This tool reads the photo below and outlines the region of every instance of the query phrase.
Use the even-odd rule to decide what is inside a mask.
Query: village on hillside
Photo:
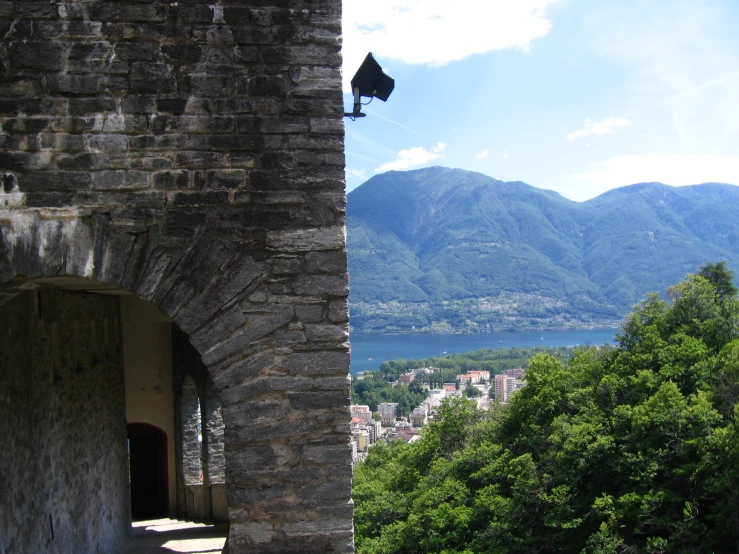
[[[399,440],[414,442],[421,439],[421,429],[433,421],[443,401],[447,398],[463,396],[465,387],[473,387],[481,393],[475,398],[479,410],[491,410],[491,403],[506,404],[513,393],[524,386],[525,368],[512,368],[491,377],[489,371],[479,370],[472,370],[456,376],[456,382],[444,383],[442,388],[433,389],[426,382],[421,385],[427,392],[427,398],[406,417],[398,417],[398,403],[387,402],[379,403],[376,412],[372,411],[368,405],[355,404],[351,406],[352,459],[355,464],[364,461],[370,448],[380,440],[390,441]],[[438,367],[415,368],[399,376],[397,381],[390,383],[392,387],[407,386],[419,377],[440,372]]]

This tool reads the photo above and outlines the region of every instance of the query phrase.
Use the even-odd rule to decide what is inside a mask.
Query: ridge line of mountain
[[[739,267],[739,190],[737,186],[715,182],[676,188],[659,183],[639,183],[612,190],[584,202],[570,200],[553,191],[537,188],[522,182],[504,182],[475,172],[439,167],[401,172],[389,172],[375,176],[348,194],[347,221],[352,332],[468,332],[503,329],[582,328],[614,324],[649,292],[663,292],[670,283],[678,282],[688,273],[694,273],[705,262],[726,260],[731,268]]]

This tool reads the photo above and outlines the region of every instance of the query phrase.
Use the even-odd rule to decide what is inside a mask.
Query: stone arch
[[[0,306],[21,292],[48,284],[72,286],[102,292],[121,289],[157,306],[190,338],[212,381],[211,397],[220,397],[226,440],[239,446],[225,452],[231,551],[290,551],[295,545],[275,547],[281,535],[304,537],[303,552],[343,543],[336,551],[351,550],[351,451],[348,442],[348,382],[346,376],[349,358],[346,340],[346,282],[340,277],[294,274],[275,279],[274,270],[292,259],[317,266],[335,264],[333,254],[319,250],[315,255],[305,249],[324,248],[331,235],[325,231],[302,233],[295,252],[274,257],[244,255],[229,241],[205,230],[185,247],[172,249],[156,224],[134,228],[112,220],[110,213],[27,209],[0,216]],[[271,296],[284,290],[299,291],[289,302],[269,302]],[[284,497],[296,509],[290,521],[275,520],[284,516]],[[267,507],[260,521],[253,521],[248,505]],[[287,290],[280,282],[293,282]]]
[[[0,315],[19,293],[47,284],[93,289],[99,294],[123,290],[160,310],[196,350],[222,404],[230,553],[351,552],[353,547],[349,413],[348,281],[344,231],[346,200],[344,170],[341,76],[341,0],[289,3],[273,0],[254,2],[109,2],[102,0],[38,5],[12,0],[0,11],[0,24],[10,29],[0,46],[4,80],[0,87],[0,176]],[[61,344],[66,328],[49,334],[50,344]],[[0,551],[7,524],[0,510]],[[47,383],[70,373],[66,365],[59,377],[49,371]]]

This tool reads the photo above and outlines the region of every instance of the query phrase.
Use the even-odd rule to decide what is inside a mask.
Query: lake
[[[408,335],[363,335],[351,336],[352,355],[351,360],[351,374],[363,371],[377,369],[381,362],[400,358],[409,359],[421,359],[455,353],[467,352],[483,348],[495,349],[499,348],[549,346],[599,345],[613,342],[617,329],[590,330],[506,332],[441,335],[424,334]]]

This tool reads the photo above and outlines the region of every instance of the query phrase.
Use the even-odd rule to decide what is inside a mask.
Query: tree
[[[734,272],[729,270],[725,261],[722,261],[715,264],[709,263],[704,264],[699,270],[698,275],[704,278],[713,284],[716,289],[716,293],[720,299],[727,297],[735,297],[737,294],[737,289],[734,284]]]
[[[527,385],[512,397],[508,405],[483,413],[464,397],[445,404],[417,443],[395,445],[371,452],[366,463],[355,468],[355,518],[358,553],[497,553],[559,552],[567,554],[685,552],[695,554],[736,551],[739,540],[739,340],[739,306],[735,291],[702,275],[693,275],[669,290],[668,301],[650,295],[625,322],[616,347],[582,349],[566,360],[547,353],[533,356],[526,373]],[[732,273],[717,263],[724,275]]]

